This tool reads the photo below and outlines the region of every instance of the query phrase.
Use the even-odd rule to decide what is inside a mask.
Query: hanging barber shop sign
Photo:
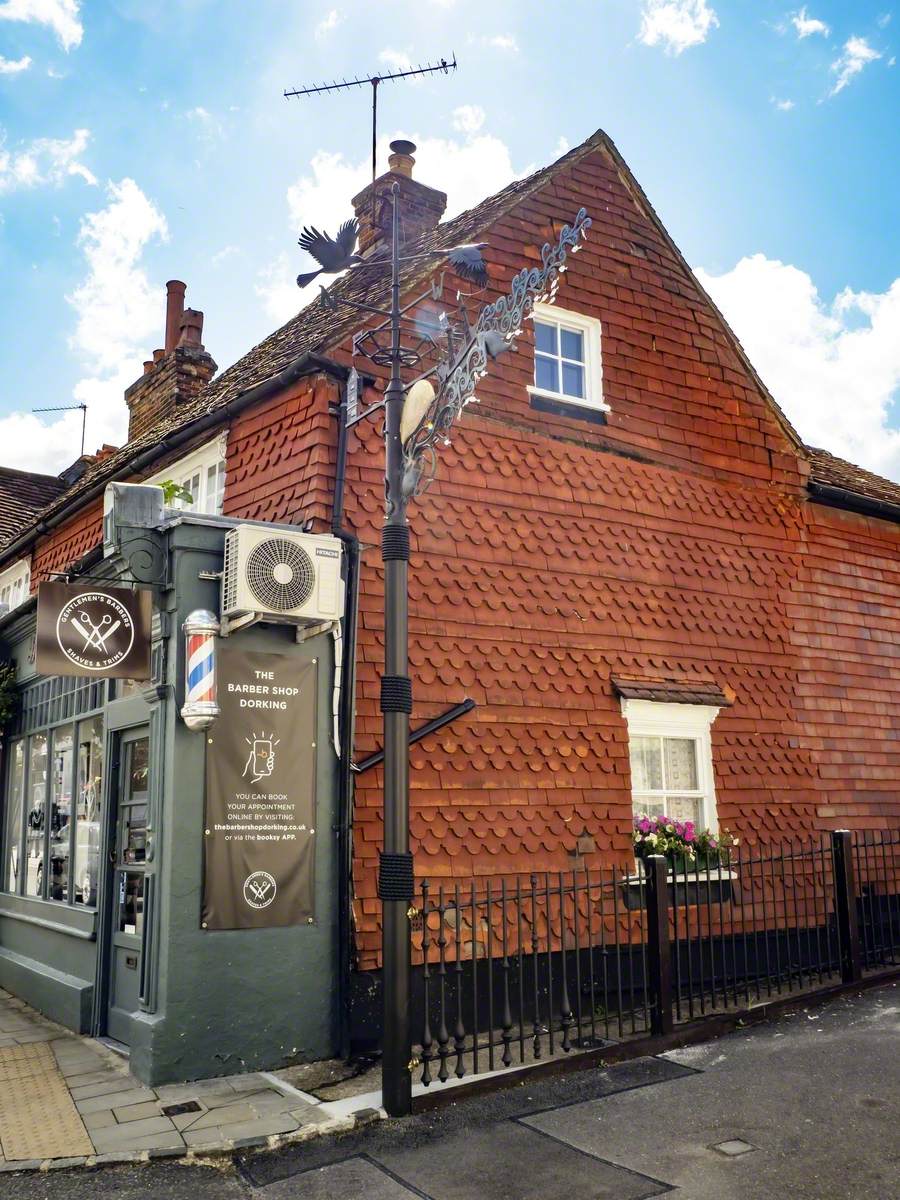
[[[93,585],[73,585],[52,582],[40,584],[38,595],[36,650],[36,667],[40,674],[145,680],[150,678],[151,598],[149,592]]]

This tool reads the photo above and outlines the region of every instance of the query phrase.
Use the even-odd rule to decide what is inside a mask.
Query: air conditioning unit
[[[339,620],[343,616],[344,586],[341,574],[341,541],[335,537],[268,528],[264,526],[240,525],[226,533],[222,581],[222,609],[223,631],[244,624],[250,619],[306,625]]]

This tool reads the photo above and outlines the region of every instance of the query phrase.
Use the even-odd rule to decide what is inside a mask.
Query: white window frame
[[[192,504],[176,500],[171,506],[187,512],[211,515],[221,515],[222,509],[221,503],[212,513],[207,507],[209,497],[207,492],[208,472],[211,468],[217,468],[219,464],[225,464],[227,448],[227,432],[223,432],[213,440],[201,446],[188,455],[148,478],[145,483],[158,485],[168,480],[181,484],[195,474],[199,474],[199,488]],[[227,476],[220,496],[224,502],[224,487],[227,482]]]
[[[628,727],[629,742],[639,736],[689,738],[695,741],[698,779],[697,793],[701,811],[699,828],[709,828],[714,834],[718,833],[718,824],[711,742],[711,727],[720,710],[718,706],[660,702],[622,698],[622,711]],[[632,782],[632,804],[634,807],[634,788]],[[677,794],[672,788],[669,794]]]
[[[533,383],[527,387],[528,394],[600,412],[612,411],[603,398],[601,344],[601,325],[600,320],[544,303],[535,303],[530,319],[556,325],[582,334],[585,353],[584,367],[585,389],[586,394],[584,399],[542,388]],[[534,363],[531,376],[535,377]]]
[[[0,602],[7,604],[10,612],[20,606],[30,596],[31,562],[30,558],[24,558],[17,561],[0,573]]]

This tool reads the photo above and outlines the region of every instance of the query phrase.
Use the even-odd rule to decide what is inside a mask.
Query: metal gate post
[[[849,983],[860,981],[862,975],[862,960],[859,936],[856,885],[851,832],[846,830],[832,831],[832,845],[836,910],[840,944],[842,981]]]
[[[644,860],[646,872],[647,918],[647,930],[648,946],[647,951],[648,985],[650,996],[651,1034],[664,1035],[673,1031],[671,956],[668,917],[668,861],[663,855],[653,855]]]

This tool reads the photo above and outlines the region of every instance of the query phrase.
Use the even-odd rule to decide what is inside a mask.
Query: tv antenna
[[[372,177],[374,182],[377,172],[376,160],[377,130],[377,103],[378,89],[381,84],[389,81],[426,75],[430,73],[441,72],[445,74],[457,69],[455,52],[450,62],[443,58],[437,63],[431,63],[406,70],[374,74],[369,77],[357,77],[350,80],[345,79],[308,87],[287,90],[283,93],[285,98],[295,98],[324,93],[330,93],[367,85],[372,86]]]
[[[75,411],[80,410],[82,413],[82,425],[81,454],[83,457],[85,450],[85,443],[86,421],[87,405],[84,403],[79,403],[81,404],[31,409],[32,413],[58,412]]]

